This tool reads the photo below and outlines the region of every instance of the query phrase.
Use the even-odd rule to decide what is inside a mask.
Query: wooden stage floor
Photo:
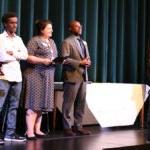
[[[9,143],[5,142],[5,144],[0,146],[0,150],[2,149],[7,150],[104,150],[102,149],[109,150],[118,150],[116,149],[125,150],[131,150],[129,149],[136,150],[150,150],[150,144],[147,143],[145,138],[146,130],[137,129],[129,128],[108,128],[102,129],[101,130],[99,126],[92,126],[88,127],[92,132],[92,134],[87,136],[66,137],[64,137],[62,132],[60,131],[50,133],[50,137],[46,139],[40,139],[33,141],[27,141],[22,143],[12,142],[14,143]]]

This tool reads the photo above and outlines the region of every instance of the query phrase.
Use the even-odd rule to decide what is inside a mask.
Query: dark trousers
[[[10,137],[14,135],[16,128],[17,109],[19,105],[20,95],[22,87],[22,82],[9,82],[4,80],[0,80],[0,110],[2,110],[3,105],[7,100],[8,107],[8,111],[6,124],[6,128],[5,137]]]

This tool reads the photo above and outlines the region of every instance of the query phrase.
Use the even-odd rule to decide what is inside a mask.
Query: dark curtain
[[[79,20],[83,25],[83,38],[87,40],[92,61],[92,65],[89,71],[89,79],[94,82],[111,82],[134,83],[146,83],[146,77],[145,69],[146,51],[148,43],[150,28],[150,16],[149,18],[150,10],[150,0],[0,0],[0,18],[6,11],[13,11],[17,13],[19,19],[18,28],[18,33],[23,39],[25,44],[33,36],[34,32],[34,23],[36,19],[42,19],[40,18],[50,19],[53,23],[53,37],[57,45],[59,51],[60,53],[61,44],[62,40],[68,35],[68,31],[67,27],[70,20],[75,19]],[[56,73],[56,81],[61,81],[61,66],[58,66]],[[2,32],[2,23],[0,29]]]

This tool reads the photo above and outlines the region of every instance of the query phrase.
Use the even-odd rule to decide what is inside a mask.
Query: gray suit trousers
[[[85,105],[86,99],[86,82],[82,81],[81,82],[75,83],[64,83],[64,99],[62,107],[63,121],[63,125],[64,129],[67,129],[72,127],[73,123],[71,122],[71,118],[70,114],[73,106],[74,113],[73,111],[74,126],[76,126],[78,128],[82,128],[82,123],[84,112]]]

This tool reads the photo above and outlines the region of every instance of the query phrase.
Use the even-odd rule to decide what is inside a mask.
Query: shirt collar
[[[7,32],[6,33],[6,29],[3,33],[5,37],[12,37],[10,38],[14,37],[12,38],[16,37],[16,35],[15,32],[13,36],[9,36]]]
[[[80,40],[80,36],[77,36],[73,34],[71,34],[71,38],[72,37],[78,40],[79,38]]]

